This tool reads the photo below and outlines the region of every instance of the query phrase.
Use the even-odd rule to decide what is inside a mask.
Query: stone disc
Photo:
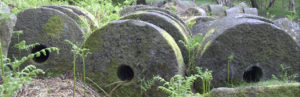
[[[187,35],[191,35],[191,31],[190,30],[183,20],[181,18],[169,11],[164,9],[150,6],[141,5],[138,5],[134,6],[130,6],[126,8],[125,8],[121,11],[120,16],[124,16],[135,12],[138,11],[142,11],[155,12],[165,15],[179,23],[185,30],[185,32]]]
[[[159,76],[169,80],[172,77],[177,74],[183,75],[184,71],[184,65],[181,53],[179,48],[174,40],[167,32],[160,28],[152,24],[146,22],[135,20],[119,20],[108,24],[100,29],[93,32],[84,43],[84,47],[90,49],[92,54],[87,57],[86,60],[87,76],[97,83],[101,87],[103,87],[106,91],[110,91],[113,87],[104,87],[109,84],[120,81],[128,81],[121,86],[114,92],[114,96],[135,97],[143,97],[136,91],[140,91],[140,87],[142,83],[141,80],[149,80],[153,78],[153,76]],[[161,92],[157,91],[157,86],[156,88],[152,88],[146,93],[153,97],[159,97],[163,96]]]
[[[230,80],[234,84],[244,81],[247,82],[254,82],[272,79],[272,74],[276,75],[280,75],[281,69],[280,65],[283,64],[288,67],[292,68],[289,72],[289,74],[295,74],[299,73],[299,69],[297,68],[299,65],[299,48],[296,42],[289,34],[282,30],[278,27],[273,24],[262,21],[258,19],[250,18],[245,18],[225,17],[214,22],[209,26],[207,28],[207,32],[204,37],[204,41],[202,44],[201,52],[196,60],[197,65],[201,67],[206,68],[213,71],[212,76],[213,74],[212,87],[224,86],[227,81],[227,73],[229,73]],[[229,72],[228,69],[228,62],[230,56],[234,56],[229,65]],[[200,91],[201,86],[197,85],[196,89]]]
[[[68,5],[59,5],[62,7],[70,9],[74,12],[80,16],[86,17],[84,18],[88,21],[89,25],[90,23],[92,27],[97,28],[99,27],[98,23],[94,21],[96,21],[95,17],[91,14],[91,13],[84,9],[80,8],[76,6]],[[98,21],[100,21],[99,19]]]
[[[183,43],[179,42],[181,40],[186,43],[188,42],[188,39],[184,32],[184,29],[175,21],[169,18],[168,17],[158,13],[153,12],[137,11],[137,12],[130,14],[121,18],[122,19],[132,19],[139,20],[151,23],[163,29],[167,32],[172,36],[179,47],[182,53],[184,60],[184,61],[187,65],[188,61],[188,53],[187,49],[184,45]]]
[[[34,52],[36,52],[47,47],[58,47],[60,50],[60,54],[56,54],[55,52],[48,52],[46,56],[42,55],[41,57],[36,57],[30,60],[24,65],[33,64],[47,72],[48,71],[58,75],[63,73],[69,70],[72,70],[72,60],[73,60],[71,51],[71,45],[65,42],[65,40],[69,40],[73,42],[73,43],[77,42],[81,43],[83,40],[83,33],[82,31],[75,21],[68,16],[61,12],[60,11],[48,8],[40,7],[41,8],[28,9],[22,12],[17,15],[17,21],[14,30],[18,31],[22,30],[24,32],[19,37],[19,41],[25,40],[27,44],[32,44],[37,43],[41,44],[28,50],[29,51],[23,50],[20,54],[18,49],[13,46],[18,43],[18,35],[13,35],[8,54],[9,58],[16,58],[20,59],[19,56],[26,56]]]

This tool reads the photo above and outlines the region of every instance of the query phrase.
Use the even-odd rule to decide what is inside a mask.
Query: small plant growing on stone
[[[295,13],[297,12],[289,11],[289,15],[288,13],[287,18],[290,20],[288,21],[293,21],[297,18],[300,17]]]
[[[234,54],[233,54],[228,57],[227,70],[227,82],[230,84],[232,84],[231,80],[229,79],[231,79],[230,72],[230,64],[231,62],[234,58]]]
[[[273,79],[282,81],[286,82],[290,82],[294,80],[296,80],[294,79],[300,76],[297,74],[293,74],[289,75],[288,72],[290,68],[291,67],[286,66],[283,64],[280,65],[281,71],[279,77],[277,77],[277,76],[273,74],[272,77]]]
[[[212,79],[212,71],[206,70],[208,69],[203,70],[199,67],[195,67],[195,70],[197,70],[197,74],[194,74],[190,76],[186,77],[184,77],[180,75],[176,75],[169,80],[171,81],[168,81],[158,76],[154,77],[154,80],[157,80],[164,83],[162,86],[159,86],[157,87],[166,93],[170,94],[170,97],[186,97],[194,95],[200,96],[200,94],[193,94],[191,86],[193,86],[192,85],[196,79],[201,78],[202,82],[203,92],[203,96],[205,97],[205,93],[210,91],[210,82]]]
[[[198,35],[190,36],[187,43],[181,40],[178,41],[181,43],[187,48],[188,52],[188,65],[187,72],[190,73],[192,69],[193,70],[196,66],[195,63],[195,59],[196,59],[199,52],[200,47],[201,48],[203,40],[203,38],[202,34],[196,34]]]
[[[30,83],[31,79],[37,77],[38,74],[44,74],[44,71],[35,67],[34,65],[29,65],[20,71],[13,71],[18,68],[25,62],[30,59],[41,56],[41,54],[46,54],[46,51],[52,52],[50,51],[55,51],[58,53],[59,53],[59,49],[55,47],[46,48],[39,51],[35,53],[25,56],[18,60],[17,58],[12,62],[11,63],[10,59],[3,56],[1,42],[0,43],[0,57],[1,73],[2,83],[0,86],[0,96],[3,97],[9,97],[14,95],[15,91],[23,88],[23,84],[26,83]],[[32,46],[24,45],[21,48],[31,47]]]

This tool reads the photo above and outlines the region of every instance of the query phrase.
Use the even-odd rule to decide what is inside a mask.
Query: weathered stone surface
[[[202,33],[202,35],[205,35],[206,31],[205,32],[206,29],[205,28],[210,26],[214,21],[215,20],[217,19],[214,17],[200,17],[195,20],[196,22],[192,27],[192,34]]]
[[[290,71],[291,74],[295,74],[299,73],[299,68],[295,68],[299,66],[299,48],[297,45],[296,41],[293,40],[289,34],[282,30],[277,26],[273,24],[262,21],[258,19],[252,18],[245,18],[241,16],[235,17],[225,17],[214,22],[208,27],[206,27],[206,31],[200,52],[198,56],[201,56],[196,59],[196,64],[201,67],[206,68],[213,71],[212,76],[213,74],[212,87],[224,86],[227,80],[227,72],[229,72],[231,79],[231,81],[235,83],[243,81],[247,82],[271,79],[272,78],[272,74],[279,75],[280,71],[280,65],[283,64],[286,66],[293,67]],[[230,62],[229,71],[227,70],[228,66],[228,57],[233,55],[234,56],[233,60]],[[200,87],[196,87],[196,89],[200,90]]]
[[[255,8],[244,8],[244,13],[247,14],[258,15],[258,10]]]
[[[296,23],[289,21],[289,19],[287,18],[279,18],[281,19],[274,20],[275,25],[279,26],[281,28],[285,31],[289,33],[288,34],[298,41],[299,44],[300,42],[299,43],[300,37],[300,26]]]
[[[208,5],[208,9],[212,17],[213,16],[225,16],[225,13],[226,7],[225,7],[221,5]]]
[[[120,19],[132,19],[139,20],[151,23],[163,29],[167,32],[172,36],[179,47],[182,53],[184,60],[184,61],[187,65],[188,61],[188,53],[187,49],[184,45],[183,43],[179,42],[181,40],[186,43],[188,42],[188,39],[184,31],[184,28],[183,28],[175,21],[164,15],[158,13],[152,12],[140,11],[138,11],[134,13],[126,16]]]
[[[300,95],[300,84],[298,83],[291,83],[287,84],[280,85],[262,86],[253,86],[249,87],[231,88],[216,88],[211,91],[210,94],[211,97],[299,97]]]
[[[196,7],[196,4],[194,2],[190,1],[176,0],[174,2],[175,6],[179,7],[176,9],[180,12],[182,12],[188,9],[188,8],[195,7]]]
[[[91,27],[93,28],[91,29],[95,28],[91,26],[93,26],[95,24],[91,24],[92,21],[91,21],[87,18],[74,12],[74,11],[68,8],[60,6],[54,5],[48,5],[46,6],[41,6],[43,7],[50,8],[61,11],[62,12],[70,17],[74,20],[75,20],[78,25],[80,26],[84,33],[88,33],[90,31],[88,31],[90,28]]]
[[[233,7],[231,8],[230,8],[225,11],[226,15],[230,15],[235,14],[243,13],[243,10],[238,7]]]
[[[199,7],[191,7],[193,8],[189,8],[182,13],[180,13],[180,16],[184,17],[199,16],[206,16],[206,11],[203,9]]]
[[[60,50],[60,55],[53,52],[48,52],[46,56],[41,54],[41,57],[37,57],[28,61],[25,65],[31,64],[35,65],[39,68],[41,68],[47,72],[50,71],[56,75],[61,74],[69,70],[72,70],[72,60],[73,60],[71,51],[71,45],[63,41],[68,40],[74,42],[72,43],[79,42],[83,42],[83,33],[82,31],[75,21],[68,16],[61,12],[53,9],[41,7],[41,8],[28,9],[22,12],[18,13],[16,25],[14,29],[16,31],[22,30],[24,32],[19,37],[19,41],[25,40],[27,44],[39,43],[40,45],[28,50],[23,50],[20,54],[18,49],[13,46],[18,43],[18,35],[13,35],[11,44],[10,45],[8,55],[9,58],[16,58],[20,59],[19,56],[26,56],[32,53],[40,50],[46,47],[58,47]]]
[[[14,25],[15,25],[16,19],[15,15],[11,13],[10,14],[10,10],[8,6],[4,3],[0,1],[0,16],[1,14],[0,19],[0,39],[2,47],[2,52],[4,56],[7,56],[7,52],[8,52],[9,45],[11,41],[12,34]]]
[[[188,35],[191,35],[191,31],[190,30],[183,20],[176,15],[169,11],[164,9],[155,7],[140,5],[135,5],[137,6],[132,6],[125,8],[121,11],[120,15],[123,16],[133,13],[137,11],[141,11],[156,12],[164,15],[169,17],[170,18],[174,20],[185,29],[185,33]]]
[[[233,7],[237,7],[241,9],[239,10],[244,10],[242,9],[247,8],[249,7],[247,3],[246,2],[242,2]]]
[[[149,4],[149,5],[157,7],[161,7],[168,2],[165,1],[154,1]]]
[[[90,25],[91,23],[91,27],[94,28],[98,28],[99,27],[97,22],[94,16],[90,13],[84,9],[80,8],[76,6],[68,5],[59,5],[62,7],[70,9],[75,13],[79,15],[80,16],[84,17],[86,18],[83,18],[87,20]],[[100,21],[99,19],[98,21]]]
[[[87,75],[90,78],[106,91],[110,91],[114,86],[106,86],[109,84],[120,81],[127,81],[116,90],[115,91],[113,96],[119,95],[125,97],[142,97],[142,94],[140,94],[140,87],[142,83],[141,80],[146,80],[152,79],[153,76],[159,76],[164,78],[169,79],[176,74],[183,75],[184,69],[184,65],[181,53],[179,48],[174,40],[167,32],[160,28],[152,24],[146,22],[135,20],[119,20],[108,24],[102,28],[97,30],[91,34],[85,42],[83,47],[90,49],[92,53],[86,59]],[[147,96],[154,97],[165,97],[161,91],[158,91],[156,85],[147,92]]]

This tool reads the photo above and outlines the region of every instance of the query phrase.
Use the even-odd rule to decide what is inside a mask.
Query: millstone
[[[208,9],[212,17],[213,16],[225,16],[225,12],[226,8],[224,6],[220,5],[208,5]]]
[[[230,8],[225,11],[226,15],[230,15],[235,14],[243,13],[243,9],[242,11],[239,7],[234,7]]]
[[[244,13],[247,14],[258,15],[258,10],[255,8],[244,8]]]
[[[278,27],[273,24],[262,21],[257,19],[251,18],[246,18],[226,17],[213,22],[209,27],[207,27],[208,31],[204,37],[204,42],[202,43],[202,47],[198,56],[199,56],[196,60],[196,65],[213,71],[212,76],[213,76],[212,85],[210,86],[215,87],[224,86],[227,81],[227,73],[229,72],[229,76],[232,84],[237,83],[242,81],[249,82],[255,82],[260,81],[267,80],[272,78],[272,74],[279,76],[281,72],[280,64],[291,67],[289,74],[297,74],[299,71],[299,48],[294,40],[286,32],[282,30]],[[230,63],[228,72],[227,67],[228,69],[228,60],[229,56],[234,56],[233,60]],[[199,79],[195,86],[197,90],[200,91],[200,81]]]
[[[67,15],[77,22],[78,25],[79,23],[79,25],[82,29],[84,33],[89,32],[86,30],[90,28],[86,28],[86,26],[83,26],[87,24],[83,24],[86,23],[87,19],[85,17],[81,16],[69,9],[64,7],[53,5],[49,5],[47,6],[41,6],[43,7],[55,9],[60,11]],[[89,24],[87,25],[92,25],[93,24]]]
[[[194,16],[206,16],[206,11],[203,9],[199,7],[191,7],[193,8],[189,8],[179,15],[182,16],[189,16],[187,17]]]
[[[296,23],[292,22],[287,18],[279,18],[281,19],[274,20],[274,24],[278,26],[285,31],[291,36],[298,41],[298,44],[300,44],[300,34],[299,36],[300,30],[300,26]]]
[[[120,15],[123,16],[133,13],[137,11],[141,11],[156,12],[164,15],[167,16],[172,19],[178,22],[178,24],[180,24],[184,29],[185,27],[185,32],[187,35],[191,35],[190,30],[183,20],[178,17],[178,16],[167,10],[160,8],[148,6],[140,5],[135,5],[137,6],[132,6],[125,8],[122,10]]]
[[[62,7],[70,9],[75,13],[79,15],[80,16],[85,17],[85,19],[89,22],[87,23],[91,24],[91,27],[95,29],[99,27],[97,22],[95,22],[96,20],[94,16],[90,13],[84,9],[80,8],[76,6],[68,5],[59,5]]]
[[[23,50],[20,54],[18,49],[13,46],[18,43],[18,39],[17,35],[13,35],[8,54],[9,58],[16,58],[21,59],[17,56],[26,56],[32,53],[32,52],[36,52],[47,47],[58,47],[60,50],[60,54],[56,54],[55,52],[48,52],[46,56],[41,54],[41,57],[36,57],[30,60],[25,64],[31,64],[35,65],[39,68],[41,68],[47,72],[48,71],[58,75],[64,73],[65,71],[72,70],[72,60],[73,60],[71,51],[71,45],[63,41],[68,40],[74,42],[72,43],[79,42],[83,42],[83,33],[82,31],[75,21],[68,16],[61,12],[60,11],[48,8],[40,7],[41,8],[28,9],[23,12],[20,12],[17,17],[18,18],[14,30],[17,31],[21,30],[24,32],[19,37],[19,41],[25,40],[26,44],[30,44],[39,43],[40,45],[34,47],[27,51]]]
[[[152,12],[138,11],[136,12],[131,14],[123,17],[122,19],[133,19],[140,20],[151,23],[163,29],[167,32],[172,36],[179,47],[182,53],[184,60],[185,63],[188,63],[188,53],[187,49],[184,45],[183,43],[179,42],[181,40],[186,43],[188,42],[188,39],[185,33],[184,32],[184,28],[183,28],[175,21],[164,15],[158,13]]]
[[[10,10],[8,6],[4,3],[0,1],[0,15],[1,13],[0,22],[0,39],[2,47],[2,52],[4,56],[7,56],[7,52],[8,52],[9,45],[11,41],[12,34],[14,25],[15,25],[16,20],[16,16],[14,14],[10,13]]]
[[[142,97],[138,91],[140,91],[140,87],[142,83],[141,80],[145,80],[146,81],[151,79],[155,76],[159,76],[169,80],[172,77],[177,74],[183,75],[184,69],[184,65],[181,53],[179,48],[174,40],[167,32],[160,28],[152,24],[146,22],[135,20],[119,20],[108,24],[100,29],[93,32],[84,43],[84,47],[90,49],[92,54],[87,57],[86,60],[87,76],[90,78],[106,91],[110,91],[115,86],[106,86],[112,83],[120,81],[129,81],[122,85],[115,91],[113,96],[134,97]],[[164,96],[162,92],[157,90],[156,84],[146,93],[151,97],[159,97]]]
[[[210,26],[211,23],[215,21],[214,20],[218,19],[216,17],[206,16],[204,17],[198,17],[193,20],[197,22],[192,26],[192,33],[193,35],[198,33],[202,33],[202,35],[205,35],[206,33],[206,31],[205,31],[208,26]]]

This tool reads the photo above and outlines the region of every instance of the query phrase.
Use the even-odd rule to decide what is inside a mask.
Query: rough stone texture
[[[255,8],[244,8],[244,13],[247,14],[258,15],[258,10]]]
[[[0,20],[0,39],[2,47],[2,52],[4,56],[7,56],[7,52],[8,52],[9,45],[11,41],[12,34],[14,25],[15,25],[16,20],[16,16],[14,14],[10,13],[10,10],[8,6],[4,3],[0,1],[0,15],[1,13]]]
[[[84,28],[86,27],[82,25],[86,25],[82,23],[87,23],[84,21],[88,20],[86,18],[81,16],[74,12],[73,11],[73,10],[63,7],[55,5],[49,5],[47,6],[41,6],[43,7],[50,8],[61,11],[62,12],[70,17],[78,23],[76,24],[80,24],[78,25],[82,27],[81,28],[85,34],[87,32],[89,32],[86,30],[90,28]],[[90,25],[94,25],[92,24],[87,24]]]
[[[165,1],[154,1],[149,4],[150,5],[156,7],[161,7],[168,2]]]
[[[281,19],[274,20],[275,25],[279,26],[281,28],[285,31],[289,33],[288,34],[298,41],[299,44],[300,42],[299,43],[300,35],[300,26],[296,23],[289,21],[289,19],[287,18],[279,18]]]
[[[226,15],[230,15],[235,14],[243,13],[243,10],[238,7],[233,7],[231,8],[230,8],[225,11]]]
[[[207,32],[205,31],[201,31],[204,30],[205,30],[206,27],[210,26],[211,22],[212,24],[215,19],[216,21],[216,18],[214,17],[207,16],[209,17],[202,17],[196,18],[195,22],[196,21],[197,22],[193,25],[192,26],[192,34],[202,33],[203,35]]]
[[[242,2],[233,7],[237,7],[241,9],[239,10],[244,10],[242,9],[247,8],[249,7],[247,3],[246,2]]]
[[[135,6],[130,6],[126,8],[122,9],[122,10],[120,14],[120,16],[124,16],[135,12],[137,11],[141,11],[156,12],[164,15],[169,17],[170,18],[174,20],[185,29],[185,33],[188,35],[191,35],[191,31],[190,30],[183,20],[179,17],[168,10],[167,10],[160,8],[148,6],[142,5],[137,5]]]
[[[87,20],[90,25],[91,23],[91,27],[96,28],[98,28],[99,27],[97,22],[94,16],[90,13],[84,9],[80,8],[76,6],[68,5],[59,5],[62,7],[70,9],[77,14],[81,16],[85,17],[86,21]],[[98,21],[100,21],[99,19]]]
[[[228,69],[227,71],[228,57],[234,54],[234,58],[229,65],[230,69],[229,71],[232,82],[237,83],[246,79],[244,73],[252,68],[257,67],[262,70],[262,74],[260,80],[266,80],[272,78],[272,74],[279,75],[280,71],[280,63],[293,68],[290,70],[290,74],[296,74],[299,72],[299,68],[295,68],[299,66],[299,48],[296,43],[289,34],[282,30],[277,26],[273,24],[269,23],[253,18],[244,18],[241,16],[236,17],[225,17],[214,22],[207,28],[203,43],[200,52],[198,56],[201,56],[196,59],[196,64],[201,67],[206,68],[213,71],[212,76],[213,74],[212,87],[224,86],[226,82]],[[200,87],[196,87],[196,89],[200,90]]]
[[[199,7],[192,7],[194,8],[189,8],[182,13],[180,13],[180,16],[184,17],[197,16],[206,16],[206,11],[203,9]]]
[[[107,87],[107,85],[116,82],[123,80],[131,80],[122,85],[115,91],[113,96],[117,97],[118,95],[124,97],[144,97],[139,93],[142,79],[146,80],[152,79],[153,76],[159,76],[169,80],[172,77],[177,74],[183,75],[184,69],[184,65],[182,57],[180,50],[175,41],[167,32],[160,28],[152,24],[146,22],[135,20],[119,20],[108,24],[102,28],[97,30],[90,35],[87,40],[83,46],[91,50],[92,54],[87,57],[86,61],[87,75],[90,78],[106,91],[110,91],[114,86]],[[147,93],[148,96],[153,97],[165,97],[161,91],[158,91],[155,84]],[[125,71],[121,68],[125,66],[128,67]]]
[[[47,60],[43,62],[39,62],[32,60],[27,61],[24,65],[33,64],[47,72],[50,71],[56,75],[61,74],[69,70],[72,70],[72,60],[73,60],[71,51],[71,45],[65,42],[65,40],[69,40],[73,42],[73,43],[78,42],[83,42],[83,33],[82,31],[75,21],[68,16],[61,12],[53,9],[41,7],[41,8],[28,9],[18,14],[17,19],[16,25],[14,29],[16,31],[23,30],[23,34],[19,35],[20,41],[25,40],[27,44],[39,43],[47,47],[58,47],[60,50],[60,54],[54,53],[56,52],[51,52]],[[30,55],[33,49],[29,49],[28,51],[24,50],[23,49],[21,54],[18,49],[13,46],[18,43],[18,39],[17,35],[13,35],[8,54],[8,58],[18,58],[19,54],[22,56],[20,57]]]
[[[208,9],[212,17],[213,16],[225,16],[226,15],[225,12],[226,8],[224,6],[220,5],[208,5]]]
[[[190,1],[176,0],[174,1],[174,5],[178,7],[177,10],[177,11],[182,12],[183,12],[189,8],[194,7],[196,7],[196,4],[194,2]]]
[[[183,28],[175,21],[164,15],[158,13],[152,12],[138,11],[134,13],[126,16],[120,19],[132,19],[139,20],[151,23],[163,29],[167,32],[172,36],[179,47],[182,53],[184,59],[184,63],[188,63],[188,53],[187,49],[183,44],[179,42],[181,40],[186,43],[188,42],[188,39],[184,31],[184,28]]]
[[[253,86],[249,87],[233,88],[216,88],[211,91],[210,94],[211,97],[299,97],[300,95],[300,84],[298,83],[292,83],[288,84],[280,85],[262,86]]]

